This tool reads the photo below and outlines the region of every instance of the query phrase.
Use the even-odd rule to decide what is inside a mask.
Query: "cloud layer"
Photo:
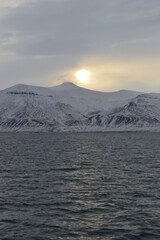
[[[4,3],[0,3],[1,12],[0,17],[0,70],[1,88],[20,82],[31,84],[49,85],[53,85],[61,81],[75,80],[73,72],[80,67],[92,69],[93,74],[93,80],[88,87],[99,89],[114,90],[121,88],[131,88],[143,90],[149,90],[156,91],[160,86],[157,82],[160,78],[158,63],[160,56],[160,0],[111,0],[20,0],[9,0]],[[115,77],[116,68],[120,68],[123,64],[123,72],[117,72],[116,77],[116,84],[111,84],[110,88],[108,83],[114,81]],[[103,71],[112,65],[113,72]],[[101,65],[104,66],[102,71]],[[138,70],[136,73],[136,66]]]

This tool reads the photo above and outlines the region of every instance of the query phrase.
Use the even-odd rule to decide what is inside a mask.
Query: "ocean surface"
[[[44,240],[73,239],[88,240],[92,239],[121,240],[129,240],[133,239],[138,240],[160,240],[160,134],[156,133],[78,133],[66,134],[58,133],[54,134],[14,133],[0,133],[0,240]]]

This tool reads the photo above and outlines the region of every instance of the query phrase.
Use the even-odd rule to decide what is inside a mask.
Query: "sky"
[[[83,87],[103,91],[114,91],[122,89],[129,89],[150,92],[160,92],[160,0],[54,0],[0,0],[0,90],[19,83],[26,84],[44,86],[48,87],[70,81]],[[77,80],[76,73],[82,69],[89,71],[89,79],[86,81]]]

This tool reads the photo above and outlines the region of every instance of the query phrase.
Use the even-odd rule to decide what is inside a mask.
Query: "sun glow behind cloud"
[[[85,84],[83,85],[89,84],[90,76],[90,72],[89,71],[85,69],[80,69],[82,70],[77,71],[75,75],[76,79],[78,80],[80,84]]]
[[[89,81],[85,78],[80,80],[75,78],[75,74],[82,73],[75,68],[68,70],[67,69],[63,71],[58,73],[57,77],[58,79],[58,75],[61,76],[60,80],[58,83],[70,80],[71,81],[80,86],[89,88],[94,90],[107,91],[115,91],[121,89],[131,89],[141,91],[154,92],[159,88],[160,90],[160,80],[159,82],[160,76],[159,65],[160,59],[156,58],[148,59],[141,59],[121,60],[113,59],[115,60],[110,60],[102,58],[97,58],[93,59],[86,59],[81,61],[80,66],[87,66],[87,69],[92,73],[89,77]],[[52,79],[54,78],[52,75]]]
[[[155,58],[151,59],[139,59],[121,60],[117,60],[109,61],[105,60],[93,61],[92,64],[93,69],[91,68],[94,77],[92,80],[91,84],[91,88],[93,88],[101,90],[105,89],[110,91],[122,89],[132,89],[142,91],[155,91],[156,87],[160,88],[160,80],[159,82],[160,76],[159,65],[160,59],[156,59]]]

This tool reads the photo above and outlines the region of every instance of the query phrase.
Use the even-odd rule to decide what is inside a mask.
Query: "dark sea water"
[[[51,134],[11,133],[0,133],[0,240],[21,240],[82,239],[130,240],[131,239],[152,240],[160,239],[160,134],[156,133],[97,133]]]

